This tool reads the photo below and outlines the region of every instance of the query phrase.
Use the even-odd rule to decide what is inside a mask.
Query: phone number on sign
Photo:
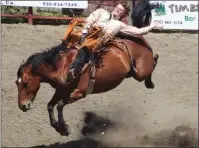
[[[64,3],[58,2],[43,2],[43,6],[61,6],[62,7],[67,6],[71,7],[69,6],[76,7],[77,7],[77,3],[70,3],[62,2]]]
[[[162,23],[167,24],[183,24],[183,22],[181,21],[166,21],[160,20],[156,20],[154,21],[160,24],[164,24]]]

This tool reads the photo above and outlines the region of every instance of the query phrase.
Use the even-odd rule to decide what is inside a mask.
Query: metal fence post
[[[32,7],[28,7],[28,24],[31,24],[32,26],[33,22],[33,8]]]

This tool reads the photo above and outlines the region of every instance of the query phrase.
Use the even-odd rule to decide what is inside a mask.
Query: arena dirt
[[[66,123],[71,127],[71,133],[68,137],[60,136],[50,125],[47,110],[47,104],[50,100],[55,90],[47,84],[42,84],[35,101],[33,109],[25,113],[18,108],[17,101],[17,88],[15,82],[18,68],[22,61],[32,54],[50,47],[59,44],[66,26],[59,26],[37,25],[33,26],[25,24],[15,24],[17,25],[2,24],[2,95],[1,99],[2,123],[2,128],[1,130],[3,147],[35,147],[40,148],[47,147],[86,147],[93,148],[100,145],[111,146],[176,146],[183,145],[196,146],[197,143],[198,121],[198,34],[182,33],[150,33],[145,37],[155,52],[159,54],[158,64],[153,74],[153,80],[156,87],[152,90],[145,88],[144,84],[136,81],[132,78],[127,79],[119,86],[115,89],[106,93],[87,96],[86,98],[69,105],[64,108],[64,114]]]

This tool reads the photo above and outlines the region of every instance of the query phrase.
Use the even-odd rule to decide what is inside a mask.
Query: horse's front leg
[[[50,123],[53,128],[55,128],[56,131],[59,132],[59,127],[58,123],[55,119],[54,112],[54,107],[57,103],[59,101],[62,99],[59,94],[58,91],[56,91],[53,97],[48,104],[47,107],[49,115]]]
[[[62,136],[65,135],[63,136],[67,136],[70,134],[70,130],[71,131],[69,126],[65,123],[63,115],[63,109],[66,104],[68,104],[68,100],[67,98],[63,98],[65,99],[60,100],[57,105],[58,116],[58,120],[59,132]],[[67,97],[69,98],[69,96]]]

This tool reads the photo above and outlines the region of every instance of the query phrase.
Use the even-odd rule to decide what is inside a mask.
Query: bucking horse
[[[52,98],[47,105],[49,116],[51,126],[62,135],[68,136],[70,132],[69,126],[64,122],[63,109],[65,105],[72,103],[80,99],[84,98],[89,94],[103,93],[111,90],[117,87],[124,79],[133,77],[136,80],[140,82],[144,81],[147,88],[154,88],[154,84],[152,81],[152,73],[154,70],[158,59],[158,55],[153,55],[152,49],[142,35],[129,36],[120,34],[115,38],[104,45],[102,50],[98,50],[98,52],[94,53],[92,57],[84,67],[76,79],[67,85],[61,85],[59,82],[63,80],[66,76],[70,65],[74,60],[78,52],[76,45],[76,40],[70,36],[74,33],[74,28],[78,25],[79,21],[73,21],[68,27],[68,32],[65,33],[64,37],[71,40],[68,42],[63,41],[57,46],[51,47],[51,48],[41,52],[32,54],[27,60],[22,62],[17,72],[17,76],[16,85],[18,89],[18,105],[21,110],[25,112],[31,109],[32,104],[35,99],[41,83],[48,83],[56,90]],[[133,10],[137,14],[132,17],[139,22],[139,26],[134,23],[134,26],[141,27],[150,23],[143,19],[143,14],[137,12],[147,12],[144,14],[148,16],[149,9],[151,11],[151,6],[147,3],[142,2]],[[57,104],[58,118],[57,122],[54,115],[54,108]],[[144,22],[140,25],[140,22]]]

